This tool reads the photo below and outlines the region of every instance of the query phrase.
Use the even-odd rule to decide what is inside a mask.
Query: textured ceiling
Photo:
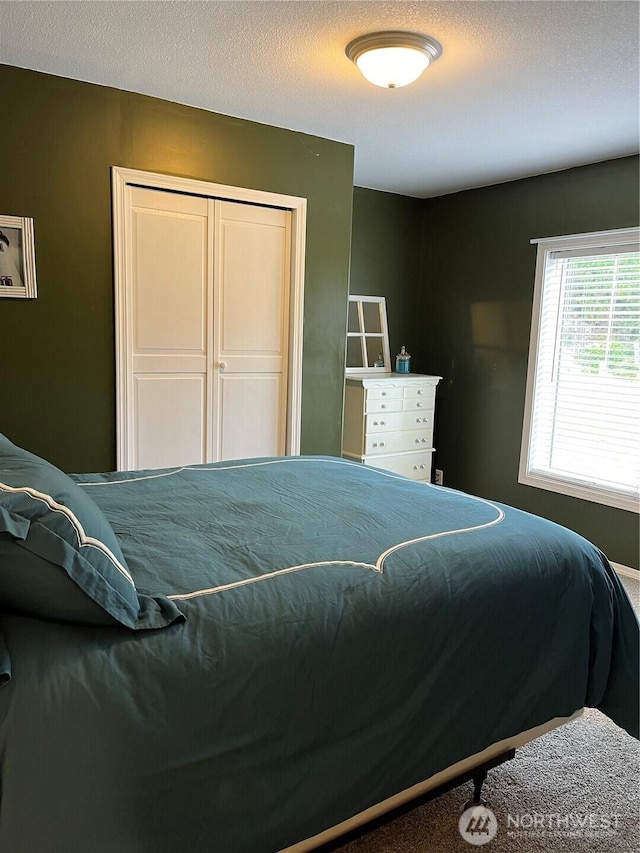
[[[0,2],[0,60],[4,63],[143,93],[214,111],[355,144],[355,184],[422,198],[635,153],[639,147],[639,4],[634,0],[505,0],[442,0],[419,2],[337,2],[269,0],[143,2]],[[443,44],[443,55],[410,87],[387,91],[368,84],[344,54],[345,45],[355,36],[380,29],[401,29],[425,32]]]

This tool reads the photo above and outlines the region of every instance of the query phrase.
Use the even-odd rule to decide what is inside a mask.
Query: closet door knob
[[[227,365],[226,361],[220,361],[218,367],[222,370],[226,369]]]

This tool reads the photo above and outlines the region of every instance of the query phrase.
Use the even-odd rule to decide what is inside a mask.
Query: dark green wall
[[[446,485],[520,507],[570,527],[599,545],[613,561],[639,567],[639,527],[637,514],[524,486],[517,482],[524,403],[536,251],[529,241],[533,238],[634,226],[640,222],[638,157],[629,157],[505,184],[424,200],[355,188],[350,292],[387,296],[392,353],[404,342],[412,353],[412,371],[444,376],[438,388],[436,419],[436,465],[444,470]]]
[[[424,201],[422,281],[415,307],[423,322],[423,332],[415,348],[418,368],[444,376],[439,388],[436,421],[437,466],[444,470],[445,484],[543,515],[584,535],[605,551],[612,560],[638,568],[639,526],[636,514],[518,484],[517,479],[522,428],[536,251],[530,239],[639,225],[639,187],[638,158],[630,157]]]
[[[395,364],[395,355],[403,344],[413,356],[413,345],[417,341],[420,326],[415,311],[416,294],[420,287],[423,200],[419,199],[354,187],[350,294],[386,297],[392,363]]]
[[[308,201],[304,347],[302,450],[309,453],[339,453],[340,442],[345,316],[351,230],[353,147],[138,95],[0,65],[3,129],[0,135],[0,213],[34,217],[39,297],[36,301],[0,300],[0,431],[69,471],[112,469],[115,462],[114,361],[110,167],[115,165],[306,197]],[[638,158],[623,159],[429,200],[421,200],[356,188],[353,200],[353,247],[350,292],[387,296],[392,354],[404,343],[412,353],[414,372],[442,373],[437,410],[437,464],[444,469],[447,484],[547,516],[591,538],[615,560],[638,566],[638,516],[517,484],[535,256],[530,238],[638,225]]]
[[[37,301],[0,300],[0,432],[69,471],[104,470],[115,466],[114,348],[110,168],[115,165],[304,197],[308,199],[305,293],[302,435],[302,452],[339,454],[353,183],[353,146],[104,87],[0,65],[2,100],[2,131],[0,135],[0,213],[34,217],[38,292]]]

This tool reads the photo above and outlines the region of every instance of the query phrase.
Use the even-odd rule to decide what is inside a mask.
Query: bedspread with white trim
[[[123,628],[86,628],[6,615],[2,622],[14,665],[14,680],[0,691],[1,849],[39,853],[271,853],[332,826],[497,741],[588,705],[596,706],[637,736],[638,625],[625,593],[604,556],[585,539],[553,523],[500,504],[331,457],[290,457],[239,461],[163,470],[75,476],[110,520],[138,589],[173,600],[187,621],[143,636]]]

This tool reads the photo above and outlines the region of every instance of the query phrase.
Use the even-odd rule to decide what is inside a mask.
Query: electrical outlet
[[[441,469],[435,469],[435,479],[434,481],[436,485],[438,485],[442,486],[444,483],[444,477],[443,470]]]

